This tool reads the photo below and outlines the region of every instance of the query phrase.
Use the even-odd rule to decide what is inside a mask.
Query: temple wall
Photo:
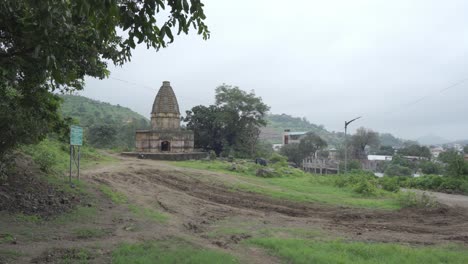
[[[184,130],[148,130],[144,131],[136,131],[136,152],[159,153],[180,153],[193,152],[194,148],[194,136],[192,131]],[[161,143],[165,141],[170,142],[170,151],[161,151]]]

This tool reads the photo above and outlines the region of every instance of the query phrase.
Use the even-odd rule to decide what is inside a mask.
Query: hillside
[[[269,114],[267,117],[268,125],[264,128],[262,130],[261,138],[273,144],[282,142],[282,135],[285,129],[290,129],[291,131],[306,132],[314,132],[321,136],[325,140],[326,140],[329,146],[337,147],[344,141],[344,132],[331,132],[327,130],[321,125],[317,125],[312,123],[305,118],[295,117],[285,114],[277,115],[279,114]],[[380,133],[379,137],[381,145],[400,146],[406,141],[396,137],[389,133]]]
[[[322,125],[317,125],[310,122],[305,118],[295,117],[289,115],[282,113],[284,114],[269,114],[267,117],[268,125],[264,128],[262,130],[261,138],[271,143],[282,143],[282,135],[285,129],[289,129],[292,131],[300,131],[315,132],[328,142],[328,144],[334,146],[339,145],[342,141],[344,134],[339,132],[339,133],[330,132],[325,129]]]
[[[149,120],[141,115],[128,108],[91,99],[82,96],[70,95],[62,95],[63,102],[61,107],[61,111],[64,117],[71,117],[81,126],[85,128],[85,139],[90,144],[97,147],[112,148],[112,147],[131,148],[134,146],[134,134],[136,129],[144,129],[149,127]]]

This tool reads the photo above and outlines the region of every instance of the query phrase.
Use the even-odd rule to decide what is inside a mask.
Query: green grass
[[[36,215],[27,215],[20,213],[15,215],[15,220],[20,222],[33,223],[38,223],[43,220],[38,216]]]
[[[47,138],[37,144],[33,145],[26,145],[21,147],[21,150],[32,157],[36,164],[43,170],[51,174],[59,174],[61,175],[69,171],[70,153],[69,145],[54,139]],[[116,159],[100,152],[94,148],[86,146],[82,146],[80,152],[81,152],[80,159],[80,168],[82,169],[94,166],[98,163],[108,163],[115,162]],[[75,174],[76,172],[76,168],[74,168]]]
[[[73,234],[78,238],[81,239],[98,238],[103,237],[109,235],[112,231],[107,229],[93,228],[77,228],[73,230]]]
[[[104,185],[100,185],[99,189],[115,203],[118,204],[123,204],[128,202],[128,198],[124,194],[114,190],[108,186]]]
[[[10,243],[14,241],[15,241],[15,240],[14,236],[8,233],[4,233],[6,234],[0,234],[0,244],[6,243]]]
[[[226,264],[233,263],[239,263],[235,257],[219,251],[205,249],[196,247],[186,242],[174,239],[169,239],[171,240],[150,242],[138,244],[123,244],[117,247],[112,254],[112,263],[117,264],[137,263],[142,264],[165,263],[192,264],[201,263],[199,264],[212,263]]]
[[[167,215],[152,209],[148,208],[144,208],[134,205],[129,205],[129,209],[136,215],[140,217],[146,218],[153,221],[162,223],[166,223],[167,222],[169,218]]]
[[[427,264],[434,263],[468,263],[468,251],[460,247],[413,247],[387,243],[375,243],[332,241],[314,241],[302,239],[266,238],[254,238],[249,240],[245,243],[252,245],[259,246],[266,249],[272,254],[281,257],[287,263],[383,263],[396,263],[400,264],[409,263],[423,263]]]
[[[354,192],[351,188],[340,188],[334,185],[335,176],[330,175],[324,176],[308,174],[296,169],[276,169],[282,173],[279,177],[271,178],[264,178],[256,177],[255,173],[257,166],[254,164],[244,163],[246,168],[243,172],[232,172],[228,170],[230,163],[218,161],[184,161],[182,162],[173,162],[174,165],[184,167],[221,172],[242,179],[244,183],[238,183],[229,185],[233,188],[259,193],[276,198],[302,202],[315,202],[335,205],[366,208],[376,208],[394,210],[401,208],[396,195],[386,191],[380,191],[378,196],[371,197]]]
[[[97,208],[93,207],[81,206],[79,206],[70,212],[63,214],[52,220],[53,223],[57,224],[61,224],[75,222],[88,222],[97,217]]]

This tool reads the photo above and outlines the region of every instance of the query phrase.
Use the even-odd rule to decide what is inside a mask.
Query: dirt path
[[[426,193],[430,195],[435,197],[440,203],[452,208],[461,208],[468,209],[468,196],[463,195],[449,194],[437,192],[428,191],[424,191],[412,189],[408,191],[412,191],[418,193]]]
[[[341,208],[308,203],[301,203],[275,199],[258,194],[230,188],[229,184],[241,181],[246,184],[251,183],[230,175],[193,169],[176,167],[167,162],[119,157],[119,163],[82,171],[83,179],[95,186],[105,185],[126,195],[130,204],[163,212],[169,217],[168,223],[159,223],[137,217],[129,210],[127,205],[116,205],[104,198],[102,193],[95,189],[96,202],[95,206],[99,213],[97,219],[88,219],[60,226],[44,225],[34,239],[19,234],[17,244],[1,245],[7,250],[15,250],[28,253],[16,263],[27,263],[33,259],[38,263],[54,263],[47,261],[47,256],[53,256],[65,248],[96,247],[99,254],[89,261],[93,263],[109,263],[111,250],[119,243],[157,240],[172,237],[180,237],[206,248],[216,249],[235,255],[244,263],[280,263],[279,259],[268,255],[263,250],[242,246],[241,241],[250,237],[250,232],[255,232],[262,229],[295,228],[302,230],[325,230],[327,236],[343,237],[354,240],[369,241],[396,242],[414,244],[437,244],[452,241],[468,244],[468,216],[466,207],[442,208],[435,210],[404,210],[396,212],[365,209]],[[71,230],[78,228],[96,228],[108,230],[107,234],[101,237],[79,239]],[[229,228],[242,229],[236,234],[223,233],[218,231]],[[10,232],[24,228],[23,223],[12,224]],[[459,206],[456,198],[450,205]]]
[[[105,181],[110,185],[124,192],[138,203],[144,204],[156,201],[170,213],[176,215],[173,224],[185,226],[190,231],[201,233],[212,225],[221,220],[241,215],[245,218],[266,220],[273,225],[280,226],[292,225],[306,227],[313,225],[353,239],[379,241],[389,241],[425,244],[443,243],[447,241],[457,241],[468,242],[468,218],[466,210],[447,208],[441,208],[434,210],[405,210],[394,212],[364,209],[339,208],[313,204],[300,203],[270,198],[254,193],[231,189],[222,183],[237,181],[230,175],[213,172],[208,172],[194,169],[173,167],[170,163],[158,161],[129,159],[123,158],[119,168],[115,167],[116,173],[91,173],[90,179]]]

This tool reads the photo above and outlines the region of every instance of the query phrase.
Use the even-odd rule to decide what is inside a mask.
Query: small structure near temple
[[[176,160],[199,159],[208,156],[203,152],[194,152],[194,136],[193,131],[180,128],[180,114],[178,102],[174,92],[168,81],[164,81],[155,98],[152,109],[151,116],[151,130],[136,130],[136,152],[125,152],[123,155],[137,156],[141,158],[145,158],[171,160]]]

